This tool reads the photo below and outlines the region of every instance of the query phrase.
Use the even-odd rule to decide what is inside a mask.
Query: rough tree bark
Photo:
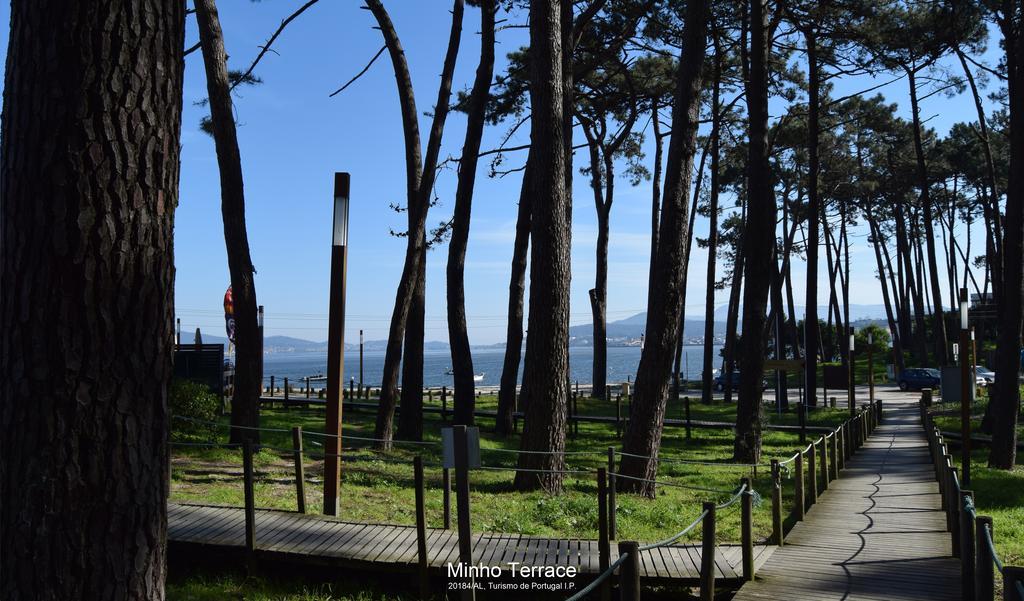
[[[740,375],[734,455],[738,462],[755,462],[759,460],[761,447],[762,377],[765,355],[765,334],[766,306],[770,284],[775,237],[776,205],[772,186],[768,147],[768,64],[769,44],[766,0],[752,0],[751,5],[750,77],[747,87],[747,101],[749,125],[748,168],[749,200],[747,210],[747,223],[760,225],[743,229],[744,274],[742,342],[740,350]]]
[[[568,337],[570,266],[570,225],[566,180],[564,135],[562,9],[559,0],[533,0],[529,9],[530,47],[529,85],[532,110],[530,196],[532,207],[530,301],[523,379],[530,384],[524,390],[525,413],[521,450],[541,452],[520,454],[518,464],[521,469],[554,471],[537,472],[517,471],[513,485],[519,490],[542,489],[555,493],[562,489],[564,461],[568,388]]]
[[[817,56],[817,39],[812,27],[804,32],[807,51],[808,73],[808,129],[807,222],[804,334],[805,380],[805,403],[810,406],[817,406],[817,371],[820,334],[817,308],[820,235],[819,220],[821,212],[818,184],[818,176],[820,169],[819,151],[820,111],[820,67]]]
[[[18,0],[12,3],[0,144],[0,306],[0,540],[0,599],[11,600],[116,599],[162,601],[166,571],[166,503],[168,491],[168,384],[172,376],[173,314],[173,216],[177,204],[185,3],[144,0],[70,3],[38,0]]]
[[[717,32],[712,35],[714,51],[714,62],[712,96],[712,116],[713,120],[711,136],[711,174],[708,211],[709,231],[707,242],[708,255],[706,275],[702,387],[702,403],[711,404],[713,399],[713,386],[714,308],[718,237],[720,138],[720,132],[722,117],[720,113],[720,96],[723,58]]]
[[[648,480],[655,480],[672,368],[673,353],[681,323],[681,305],[678,300],[682,292],[684,270],[687,263],[686,250],[689,190],[695,157],[709,8],[703,2],[689,2],[686,7],[682,46],[673,105],[672,132],[668,152],[658,248],[655,260],[656,282],[655,293],[648,301],[646,343],[641,355],[634,395],[624,439],[624,452],[619,471],[629,478],[616,478],[619,488],[653,496],[655,487]]]
[[[496,423],[496,433],[506,436],[512,435],[514,423],[513,415],[516,407],[516,388],[519,377],[520,363],[522,357],[524,302],[531,222],[530,182],[532,158],[532,148],[528,156],[521,186],[510,278],[506,344],[498,400]]]
[[[989,457],[989,466],[1002,469],[1013,469],[1016,460],[1017,423],[1021,402],[1018,378],[1022,328],[1024,321],[1021,304],[1024,293],[1024,199],[1024,39],[1013,3],[1004,2],[1004,15],[1000,24],[1005,40],[1009,95],[1010,131],[1010,165],[1003,233],[1001,291],[997,308],[999,316],[996,369],[1002,375],[996,379],[992,405],[992,445]]]
[[[384,441],[378,446],[389,447],[393,436],[393,420],[398,397],[397,383],[406,329],[419,285],[423,285],[418,275],[426,258],[426,221],[445,121],[449,110],[450,93],[461,33],[464,0],[454,0],[452,14],[452,24],[428,141],[426,157],[422,160],[420,136],[413,84],[402,45],[389,15],[379,0],[366,0],[366,4],[378,23],[391,59],[396,81],[403,124],[406,168],[408,215],[407,249],[389,330],[374,437]],[[422,403],[422,379],[419,390],[412,390],[403,386],[405,395],[419,395]]]
[[[243,176],[232,103],[223,33],[215,0],[196,0],[194,5],[206,73],[212,132],[215,143],[220,177],[223,225],[231,282],[235,324],[235,383],[231,409],[231,426],[237,426],[231,430],[230,441],[237,444],[245,440],[259,443],[259,400],[262,386],[260,369],[262,353],[257,317],[257,305],[254,278],[246,227]]]
[[[468,102],[467,128],[459,167],[447,267],[447,310],[449,337],[454,377],[454,419],[456,424],[472,424],[474,420],[475,398],[474,372],[466,319],[464,275],[472,205],[478,160],[495,60],[495,17],[497,8],[495,0],[484,0],[480,3],[481,19],[481,54]]]

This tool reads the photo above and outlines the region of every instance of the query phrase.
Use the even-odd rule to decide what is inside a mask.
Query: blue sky
[[[371,15],[356,2],[323,0],[291,23],[256,70],[265,84],[243,90],[235,99],[245,180],[248,228],[259,302],[265,306],[267,333],[323,340],[326,334],[333,171],[352,173],[347,332],[352,341],[361,327],[369,339],[385,338],[404,257],[405,240],[389,236],[389,230],[404,230],[406,215],[393,212],[388,204],[405,202],[403,139],[394,76],[385,53],[360,80],[334,99],[327,96],[360,70],[383,44]],[[212,139],[197,128],[206,109],[193,104],[207,95],[201,56],[197,52],[187,57],[182,137],[180,201],[175,221],[176,305],[185,330],[201,329],[220,335],[223,331],[221,299],[229,280],[223,237],[216,158]],[[476,190],[466,269],[467,309],[472,343],[487,344],[504,339],[509,269],[521,174],[491,180],[482,162]],[[650,182],[632,188],[620,179],[613,208],[609,271],[609,321],[645,311],[650,219]],[[450,23],[450,2],[429,0],[421,2],[387,2],[412,70],[424,144],[434,101]],[[297,0],[220,0],[220,10],[232,69],[245,68],[280,22],[302,3]],[[594,283],[596,223],[591,193],[583,176],[576,175],[574,193],[571,318],[574,324],[591,321],[587,291]],[[444,282],[447,244],[430,251],[427,270],[427,339],[447,340]],[[871,250],[862,231],[854,238],[851,303],[881,303]],[[934,95],[922,109],[929,126],[943,133],[956,121],[975,119],[973,105],[967,95],[952,99]],[[467,6],[454,89],[470,87],[479,55],[478,10]],[[705,250],[693,247],[687,317],[703,316]],[[456,172],[441,172],[437,187],[441,203],[430,212],[431,227],[451,216]],[[447,123],[441,157],[460,155],[466,116],[452,113]],[[497,72],[504,70],[504,54],[527,42],[522,28],[500,31]],[[907,117],[906,84],[902,80],[881,90]],[[836,97],[873,85],[866,78],[837,82]],[[495,148],[506,130],[506,125],[486,129],[483,149]],[[198,39],[191,16],[185,46]],[[707,222],[698,218],[695,235],[706,236]],[[0,20],[9,21],[9,4],[0,5]],[[803,298],[803,278],[796,276],[795,293]],[[511,141],[512,145],[528,142],[528,130]],[[519,165],[523,158],[512,153],[506,165]],[[6,55],[7,33],[2,34],[0,48]],[[718,293],[717,304],[725,304],[727,292]],[[577,153],[577,167],[586,158]]]

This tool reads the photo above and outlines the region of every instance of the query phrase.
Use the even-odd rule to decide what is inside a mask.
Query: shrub
[[[185,379],[174,379],[171,384],[169,398],[170,411],[173,416],[182,417],[187,419],[172,418],[171,434],[173,439],[188,438],[202,438],[208,440],[214,438],[217,432],[217,426],[198,422],[216,422],[220,412],[221,399],[204,384]]]

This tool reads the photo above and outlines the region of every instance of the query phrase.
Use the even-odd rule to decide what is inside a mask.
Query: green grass
[[[513,470],[475,470],[471,478],[472,526],[475,531],[515,533],[527,535],[596,538],[598,527],[595,468],[606,465],[606,448],[620,445],[613,425],[581,423],[578,437],[567,441],[567,451],[591,453],[569,456],[567,464],[586,473],[566,475],[564,494],[553,496],[540,492],[521,493],[512,489]],[[664,462],[657,478],[689,488],[661,485],[655,499],[618,494],[617,526],[619,540],[657,541],[682,529],[699,514],[702,501],[725,501],[744,475],[753,477],[755,489],[765,495],[765,502],[753,512],[755,538],[766,538],[771,531],[768,470],[729,466],[682,465]],[[428,526],[441,526],[443,513],[439,448],[396,445],[396,450],[381,454],[350,438],[344,444],[348,450],[342,468],[341,514],[347,519],[365,522],[415,524],[412,458],[418,452],[423,454],[426,468],[426,511]],[[171,501],[241,506],[243,502],[240,450],[174,447]],[[256,455],[256,506],[294,511],[296,503],[292,461],[286,450],[292,447],[290,432],[264,432],[262,443],[268,447]],[[322,506],[322,448],[313,443],[323,441],[311,433],[323,430],[322,410],[263,410],[261,423],[264,428],[287,430],[296,424],[304,428],[307,512],[320,513]],[[720,463],[730,462],[734,435],[730,429],[695,428],[689,441],[682,427],[669,427],[664,433],[661,458]],[[492,422],[480,419],[483,465],[514,468],[515,456],[500,449],[519,449],[519,436],[499,440],[491,432]],[[765,431],[762,461],[788,458],[799,446],[797,433]],[[373,413],[365,411],[348,411],[345,417],[346,436],[372,436]],[[691,404],[691,418],[734,422],[734,406]],[[739,541],[739,512],[736,506],[719,514],[719,541]],[[836,425],[846,418],[847,411],[823,409],[809,413],[809,425]],[[588,399],[580,402],[580,414],[614,414],[614,403]],[[424,429],[427,441],[439,441],[441,421],[428,413]],[[786,482],[784,500],[787,510],[792,507],[792,482]],[[673,402],[668,415],[681,418],[684,403]],[[772,415],[765,418],[784,423],[796,423],[796,415],[786,414],[779,419]],[[481,409],[496,402],[491,395],[480,397]],[[690,539],[699,540],[699,528]],[[226,434],[217,441],[226,443]]]
[[[194,573],[178,576],[172,572],[167,579],[166,597],[168,601],[224,601],[228,600],[261,601],[399,601],[416,598],[413,594],[383,590],[363,582],[355,583],[327,583],[311,584],[307,579],[281,578],[246,578],[233,573]]]

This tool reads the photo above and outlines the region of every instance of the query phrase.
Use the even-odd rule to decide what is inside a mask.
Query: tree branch
[[[244,73],[231,87],[229,91],[233,91],[236,86],[243,81],[247,80],[257,65],[263,57],[269,50],[271,46],[288,24],[313,5],[320,0],[309,0],[288,17],[282,21],[278,28],[267,41],[249,67]]]
[[[361,71],[338,89],[329,95],[329,97],[333,97],[343,91],[369,70],[372,65],[382,53],[386,50],[387,46],[386,45],[381,47],[378,51]]]

